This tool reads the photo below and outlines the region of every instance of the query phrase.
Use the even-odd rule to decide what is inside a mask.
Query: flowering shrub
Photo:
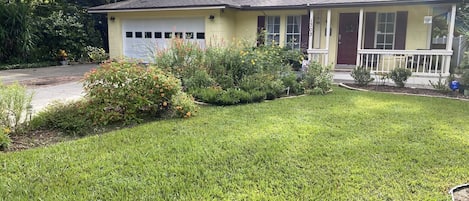
[[[103,48],[100,48],[91,46],[87,46],[84,48],[84,52],[85,52],[87,56],[87,60],[88,60],[91,62],[96,62],[100,63],[106,60],[107,60],[108,56]]]
[[[66,51],[67,50],[60,49],[57,54],[57,56],[59,60],[59,61],[63,61],[67,60],[68,55]]]
[[[171,103],[173,96],[181,92],[182,89],[180,80],[175,77],[170,73],[157,68],[152,65],[145,66],[135,63],[123,61],[111,62],[102,64],[98,69],[93,70],[85,75],[84,86],[88,100],[93,108],[91,117],[94,125],[105,125],[111,122],[123,121],[124,123],[128,123],[141,121],[139,115],[144,113],[158,115],[164,111],[176,109],[174,104]],[[191,108],[184,108],[184,112],[193,114],[196,111],[190,111]]]

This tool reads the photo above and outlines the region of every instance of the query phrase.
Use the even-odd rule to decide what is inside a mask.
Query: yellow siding
[[[257,32],[257,16],[281,16],[280,39],[280,45],[284,46],[285,42],[286,24],[286,16],[291,15],[304,15],[309,13],[306,9],[296,10],[274,10],[252,11],[241,11],[233,9],[213,9],[215,10],[177,11],[143,12],[115,13],[110,13],[109,16],[115,17],[115,21],[109,21],[109,36],[111,57],[118,57],[123,55],[122,35],[121,31],[122,25],[122,19],[136,19],[190,17],[205,17],[206,45],[226,45],[235,40],[240,40],[255,44]],[[387,12],[408,11],[408,22],[407,31],[406,48],[411,50],[428,48],[428,26],[432,26],[423,23],[424,16],[431,15],[431,6],[403,6],[381,7],[365,7],[363,12]],[[334,66],[337,58],[339,13],[359,13],[360,7],[354,7],[352,8],[336,8],[332,9],[330,46],[329,53],[329,63]],[[327,9],[314,10],[315,19],[314,40],[314,48],[325,48],[326,42],[325,34],[327,14]],[[208,15],[214,15],[216,19],[212,20],[208,19]]]
[[[127,19],[144,19],[167,18],[173,18],[202,17],[205,19],[206,45],[214,44],[218,44],[222,38],[232,38],[234,32],[226,28],[231,24],[234,24],[233,20],[229,18],[229,15],[225,15],[222,11],[218,9],[213,10],[175,11],[144,12],[133,12],[111,13],[107,14],[109,19],[112,15],[116,20],[112,21],[108,20],[109,32],[110,58],[123,57],[123,47],[122,20]],[[209,15],[214,15],[216,19],[212,20],[208,19]],[[231,26],[233,30],[235,26]]]

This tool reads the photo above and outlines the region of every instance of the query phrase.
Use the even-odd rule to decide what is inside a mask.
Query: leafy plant
[[[122,61],[115,61],[101,64],[99,68],[91,71],[85,75],[84,86],[86,97],[90,102],[89,106],[94,108],[90,111],[94,125],[105,125],[112,122],[122,122],[125,124],[142,121],[141,114],[149,114],[158,115],[174,106],[171,102],[173,96],[182,92],[181,81],[170,73],[157,68],[153,65],[148,65],[144,66],[137,63]],[[196,111],[190,111],[192,114]]]
[[[0,84],[0,125],[6,128],[11,129],[12,132],[17,132],[21,124],[27,120],[26,118],[22,118],[23,115],[27,117],[28,107],[31,107],[32,93],[29,93],[25,87],[18,84],[19,83],[15,83],[7,86]]]
[[[96,62],[100,63],[108,59],[108,56],[103,48],[101,48],[90,46],[86,46],[84,49],[84,53],[87,55],[86,59],[91,62]]]
[[[190,117],[194,115],[198,108],[194,101],[193,97],[181,91],[179,91],[171,98],[172,110],[177,116],[186,118]]]
[[[396,85],[396,86],[401,88],[404,87],[407,80],[412,74],[411,70],[404,68],[394,68],[390,73],[390,77],[394,82]]]
[[[40,112],[31,120],[30,125],[30,130],[42,129],[40,128],[58,130],[66,134],[77,135],[84,135],[90,133],[93,127],[93,123],[89,115],[91,114],[89,104],[90,103],[85,100],[73,102],[65,103],[56,102],[50,105]]]
[[[445,78],[444,80],[442,75],[440,72],[438,81],[434,82],[433,83],[430,79],[429,81],[430,85],[435,89],[441,91],[448,91],[450,90],[448,86],[448,83]]]
[[[365,86],[369,84],[370,82],[374,81],[374,77],[373,79],[371,76],[370,70],[369,70],[362,66],[359,66],[352,70],[351,75],[354,79],[355,83],[356,83],[361,86]]]
[[[0,126],[0,151],[6,150],[10,145],[11,144],[11,140],[9,136],[9,134],[10,130],[7,128],[3,128],[5,127]]]
[[[308,93],[311,94],[325,94],[329,92],[330,92],[332,85],[333,80],[333,76],[330,71],[328,67],[324,67],[318,63],[316,62],[312,62],[314,63],[310,63],[304,75],[304,78],[302,82],[303,86]]]
[[[182,79],[184,80],[184,85],[187,89],[189,91],[196,90],[194,89],[201,88],[206,88],[215,85],[215,82],[205,70],[199,70],[195,72],[194,75],[186,79]]]

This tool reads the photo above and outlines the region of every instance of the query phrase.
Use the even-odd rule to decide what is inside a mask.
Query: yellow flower
[[[6,134],[9,134],[11,132],[10,128],[6,127],[7,128],[3,128],[3,132]]]

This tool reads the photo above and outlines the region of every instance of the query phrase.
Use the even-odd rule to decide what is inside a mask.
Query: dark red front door
[[[349,64],[353,65],[356,64],[357,48],[358,33],[358,29],[359,13],[341,13],[339,20],[338,53],[337,60],[337,64]]]

